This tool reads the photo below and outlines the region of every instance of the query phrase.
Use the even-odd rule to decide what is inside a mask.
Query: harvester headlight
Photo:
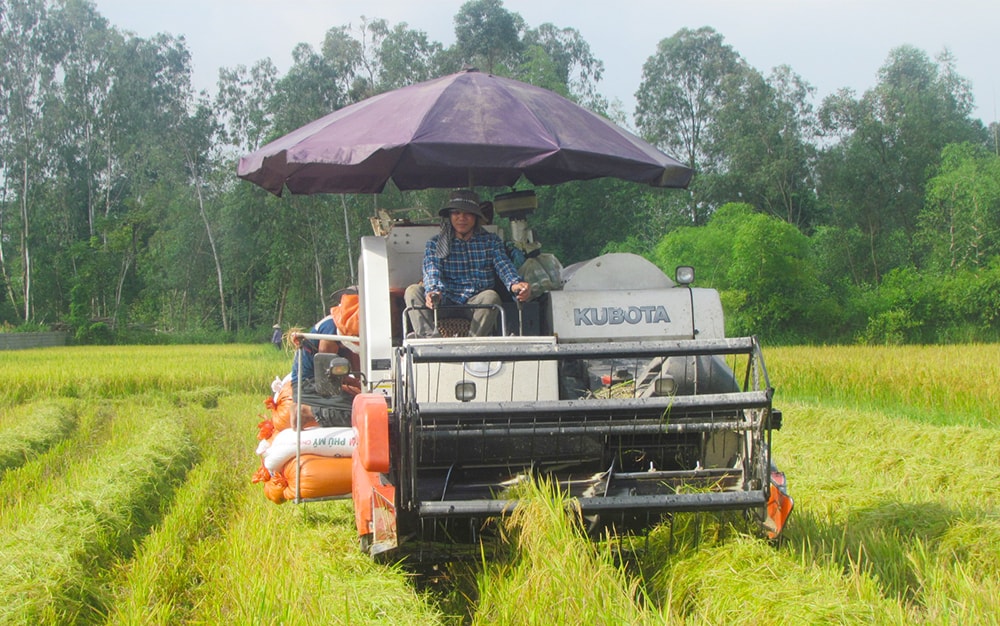
[[[694,268],[691,266],[678,266],[675,271],[676,281],[678,284],[685,285],[690,285],[694,280]]]
[[[476,386],[474,382],[468,381],[461,381],[455,384],[455,395],[456,399],[462,402],[468,402],[474,400],[476,396]]]
[[[348,360],[342,357],[338,357],[331,360],[328,370],[328,375],[332,377],[343,377],[350,373],[350,364]]]
[[[668,396],[673,396],[676,392],[676,382],[672,375],[666,375],[656,379],[654,385],[654,395],[659,397]]]

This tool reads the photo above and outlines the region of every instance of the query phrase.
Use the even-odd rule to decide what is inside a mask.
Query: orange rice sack
[[[340,334],[344,335],[355,336],[359,336],[359,298],[357,294],[343,294],[339,305],[331,309],[333,320]]]
[[[274,403],[275,407],[272,412],[273,434],[291,427],[296,417],[296,403],[294,402],[292,386],[290,382],[286,382],[280,391]],[[303,428],[309,428],[319,426],[312,415],[303,410]]]
[[[282,504],[287,501],[284,493],[288,483],[278,476],[272,476],[271,480],[264,483],[264,494],[268,499],[277,504]]]
[[[283,493],[286,500],[294,500],[296,496],[296,483],[300,485],[300,497],[304,499],[347,495],[351,493],[352,457],[341,458],[310,455],[301,455],[301,464],[297,474],[295,457],[288,461],[281,472],[288,484]]]

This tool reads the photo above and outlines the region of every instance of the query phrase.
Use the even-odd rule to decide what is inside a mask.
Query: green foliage
[[[834,224],[847,229],[857,227],[866,237],[868,254],[858,259],[858,273],[864,282],[879,283],[884,274],[893,268],[922,263],[913,246],[928,175],[937,167],[943,150],[949,143],[980,142],[984,139],[982,124],[969,119],[968,83],[955,74],[951,60],[945,57],[934,63],[922,51],[904,45],[891,51],[888,59],[879,72],[879,83],[859,99],[844,90],[823,101],[819,116],[825,131],[839,138],[821,153],[817,167],[820,197],[831,212]]]
[[[101,321],[78,327],[74,336],[75,341],[80,344],[109,344],[113,343],[113,332],[107,323]]]
[[[702,199],[714,204],[735,201],[750,202],[762,212],[783,220],[808,233],[821,219],[816,204],[812,167],[815,160],[817,131],[813,111],[807,99],[814,89],[786,65],[775,69],[767,79],[752,69],[728,77],[727,97],[720,105],[709,133],[712,158],[702,169],[701,175],[710,175],[712,184],[707,186],[708,197]]]
[[[920,239],[928,249],[927,260],[928,266],[943,270],[981,267],[1000,254],[1000,157],[980,145],[965,143],[945,146],[938,174],[928,182],[925,206],[920,214]]]
[[[6,322],[0,323],[0,332],[25,332],[29,333],[36,332],[46,332],[51,330],[51,328],[44,324],[32,321],[23,323],[16,326]]]
[[[1000,335],[1000,317],[997,306],[1000,302],[1000,258],[996,258],[988,268],[942,273],[930,271],[919,272],[913,268],[901,268],[890,272],[879,287],[858,290],[857,305],[868,321],[856,338],[863,343],[874,344],[949,343],[978,341],[995,341]]]
[[[727,314],[727,332],[731,334],[759,334],[774,340],[794,340],[817,335],[817,328],[830,328],[836,324],[838,306],[830,299],[815,273],[808,239],[787,222],[755,212],[746,204],[729,204],[720,208],[705,227],[688,227],[669,232],[656,247],[654,261],[670,276],[677,265],[693,265],[696,269],[697,284],[715,288],[720,291]]]
[[[516,60],[520,54],[522,45],[520,35],[526,24],[519,14],[508,11],[503,7],[502,0],[469,0],[460,7],[455,17],[456,48],[463,61],[486,72],[507,75],[517,64]]]
[[[308,326],[325,313],[327,294],[356,281],[357,242],[374,208],[439,207],[443,190],[342,197],[275,197],[233,177],[237,156],[321,116],[373,94],[459,70],[466,62],[556,91],[628,126],[629,119],[599,92],[604,67],[578,30],[554,24],[531,25],[499,0],[470,0],[456,10],[454,45],[446,47],[421,31],[373,17],[329,29],[320,42],[295,46],[290,69],[282,75],[269,59],[223,69],[213,99],[191,88],[192,58],[183,38],[160,34],[145,39],[111,26],[90,3],[0,0],[0,212],[0,327],[23,329],[67,327],[79,343],[263,341],[270,324]],[[785,65],[765,75],[748,64],[712,27],[680,30],[660,42],[644,64],[634,121],[644,136],[698,169],[689,191],[659,190],[607,179],[539,189],[540,209],[531,219],[537,239],[566,265],[609,251],[630,251],[653,259],[670,274],[679,262],[696,265],[700,284],[720,288],[732,332],[764,333],[782,341],[861,341],[879,343],[988,340],[998,338],[997,260],[1000,255],[1000,160],[982,122],[971,119],[972,91],[947,52],[933,59],[908,45],[890,51],[871,88],[860,95],[844,90],[827,97],[814,112],[812,87]],[[799,228],[807,240],[763,215]],[[751,207],[734,212],[732,201]]]

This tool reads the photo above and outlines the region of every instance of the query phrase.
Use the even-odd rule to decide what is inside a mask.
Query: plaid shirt
[[[507,288],[522,280],[507,254],[502,241],[496,234],[481,231],[473,234],[469,241],[453,238],[449,255],[442,260],[435,255],[438,236],[432,237],[426,245],[423,263],[423,275],[424,285],[426,293],[439,292],[450,302],[464,305],[473,295],[494,287],[494,271]]]

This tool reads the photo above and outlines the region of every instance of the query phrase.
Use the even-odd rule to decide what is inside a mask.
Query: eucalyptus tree
[[[1000,158],[981,145],[964,143],[946,146],[943,152],[941,165],[937,173],[927,184],[926,200],[919,216],[920,239],[928,248],[928,263],[930,267],[950,271],[963,269],[980,270],[1000,259]]]
[[[102,297],[93,303],[93,316],[118,319],[124,302],[133,299],[142,288],[140,276],[144,273],[137,265],[149,237],[163,225],[166,209],[162,199],[178,195],[190,197],[183,191],[190,180],[184,174],[188,154],[193,148],[182,128],[187,122],[192,101],[190,54],[183,40],[160,33],[148,39],[128,35],[119,47],[115,75],[108,92],[106,116],[110,133],[112,160],[108,182],[112,189],[99,224],[98,237],[92,244],[92,273],[89,291]],[[113,285],[114,295],[100,295]],[[124,291],[128,286],[131,294],[124,298]]]
[[[215,98],[213,105],[221,125],[219,138],[224,141],[225,146],[240,153],[252,151],[263,145],[273,129],[275,112],[269,103],[275,95],[279,72],[270,58],[256,61],[251,67],[240,65],[233,68],[220,68]]]
[[[439,75],[438,59],[443,46],[439,43],[430,41],[425,32],[409,28],[405,22],[392,26],[384,19],[367,20],[362,16],[362,23],[358,29],[362,50],[359,74],[364,78],[365,91],[355,95],[359,97],[366,97],[405,86],[412,83],[426,81]]]
[[[680,159],[697,172],[712,167],[709,130],[728,97],[727,88],[740,83],[732,79],[746,72],[746,64],[735,50],[724,42],[723,36],[709,26],[694,30],[685,28],[658,43],[656,52],[643,64],[642,81],[636,95],[636,121],[641,134],[655,145]],[[688,207],[690,223],[703,224],[711,209],[695,195]],[[699,185],[696,177],[693,188]]]
[[[863,262],[862,281],[878,283],[888,269],[920,261],[914,257],[913,238],[918,227],[917,217],[924,200],[927,175],[938,165],[942,149],[949,143],[969,141],[983,143],[986,136],[982,124],[971,119],[972,101],[969,83],[955,73],[953,57],[946,53],[933,62],[921,51],[909,45],[893,49],[878,74],[878,83],[856,100],[852,91],[843,90],[826,98],[820,110],[820,122],[832,142],[822,153],[818,162],[819,194],[832,212],[832,222],[841,229],[857,228],[864,235],[865,249],[849,251]]]
[[[23,322],[33,317],[33,284],[35,257],[33,248],[36,240],[33,224],[39,210],[39,197],[46,176],[45,167],[48,160],[41,140],[43,104],[56,79],[55,69],[60,54],[50,52],[49,23],[45,17],[50,7],[44,0],[0,0],[0,116],[0,174],[2,178],[2,197],[0,201],[0,266],[11,311]]]
[[[759,210],[807,231],[817,224],[814,172],[817,134],[816,118],[809,100],[814,89],[787,66],[779,66],[766,78],[753,69],[729,77],[729,96],[720,106],[713,124],[709,128],[709,150],[713,157],[713,167],[707,169],[716,182],[712,186],[714,204],[730,201],[748,202]]]
[[[551,23],[545,23],[525,31],[522,41],[525,51],[516,78],[560,93],[598,112],[607,110],[607,103],[598,90],[598,84],[603,78],[604,62],[594,56],[589,44],[575,28],[561,28]],[[545,79],[531,73],[531,68],[539,64],[548,69],[549,77]]]
[[[230,234],[241,233],[232,239],[241,243],[228,248],[242,270],[243,309],[252,323],[255,314],[251,299],[258,298],[276,320],[287,314],[307,326],[325,309],[325,296],[350,278],[348,254],[352,243],[340,237],[350,219],[347,213],[333,209],[341,206],[333,196],[274,198],[241,182],[226,203]],[[383,63],[375,56],[387,36],[402,37],[401,31],[391,31],[383,22],[364,23],[358,38],[349,26],[329,28],[318,50],[307,44],[298,44],[293,51],[293,65],[283,77],[277,77],[269,60],[258,62],[250,72],[240,67],[220,72],[220,96],[215,100],[227,127],[227,134],[235,151],[244,152],[371,94],[374,81],[380,83]],[[257,225],[255,229],[246,228],[247,224]]]
[[[521,38],[526,27],[524,19],[517,13],[505,10],[502,0],[469,0],[462,5],[454,18],[456,42],[454,47],[463,63],[476,66],[486,72],[509,76],[520,65],[523,46]]]

